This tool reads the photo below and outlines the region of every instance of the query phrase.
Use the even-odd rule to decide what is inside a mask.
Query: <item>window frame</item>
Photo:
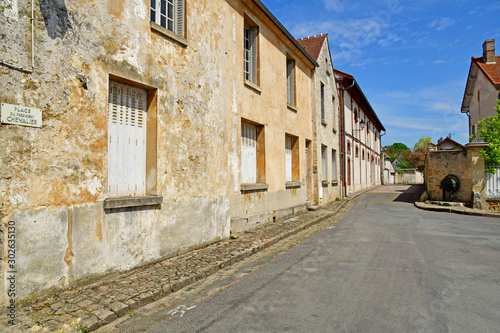
[[[249,83],[258,87],[259,85],[259,27],[248,19],[246,17],[245,19],[243,37],[243,75],[245,83]]]
[[[296,107],[296,104],[296,63],[294,59],[289,57],[287,57],[286,66],[287,88],[287,102],[288,106]]]
[[[331,150],[332,155],[331,158],[332,166],[331,171],[332,181],[337,181],[337,157],[336,150],[334,149]]]
[[[146,104],[145,117],[146,135],[145,152],[146,156],[145,163],[145,195],[119,197],[111,195],[109,180],[109,145],[106,152],[107,160],[107,167],[108,171],[105,185],[107,198],[103,202],[103,209],[115,209],[127,207],[145,206],[152,205],[160,205],[163,201],[163,197],[157,194],[157,133],[156,129],[157,125],[157,89],[153,87],[112,75],[110,74],[108,84],[107,119],[109,123],[110,95],[110,88],[111,84],[115,83],[127,85],[133,88],[138,88],[146,91]],[[109,131],[107,139],[109,143]]]
[[[328,181],[328,168],[327,170],[328,164],[328,155],[327,157],[328,147],[325,145],[321,145],[321,161],[322,171],[321,173],[322,181]]]
[[[321,111],[321,121],[325,126],[326,124],[326,115],[325,96],[325,86],[321,81],[320,83],[320,99],[321,107],[320,105]]]
[[[265,127],[262,125],[245,119],[241,119],[240,134],[240,141],[241,149],[240,158],[241,168],[240,166],[241,182],[242,185],[241,188],[243,192],[248,186],[245,185],[265,184],[265,171],[266,167],[265,150]],[[256,162],[255,169],[256,174],[255,177],[255,182],[249,182],[248,178],[244,178],[243,171],[243,163],[245,162],[243,159],[243,141],[244,137],[243,134],[243,130],[244,126],[250,126],[255,127],[255,142],[256,146],[255,151],[256,151],[255,164]]]

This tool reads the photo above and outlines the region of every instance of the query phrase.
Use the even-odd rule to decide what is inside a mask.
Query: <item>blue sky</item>
[[[463,144],[468,143],[468,119],[460,110],[471,57],[482,55],[482,43],[489,38],[496,38],[496,54],[500,56],[500,1],[442,0],[420,0],[415,1],[399,0],[365,1],[361,0],[262,0],[270,10],[296,38],[328,33],[334,67],[354,76],[387,130],[387,134],[382,137],[382,145],[389,145],[395,142],[402,142],[411,148],[420,137],[431,137],[434,142],[451,134],[453,139]]]

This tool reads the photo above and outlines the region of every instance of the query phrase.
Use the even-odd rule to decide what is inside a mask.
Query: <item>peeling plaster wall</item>
[[[43,114],[42,129],[0,124],[0,184],[1,220],[4,225],[11,221],[16,221],[18,237],[16,253],[19,259],[18,300],[27,299],[46,292],[51,288],[65,288],[101,275],[142,265],[187,249],[229,237],[229,200],[227,196],[228,150],[226,87],[223,56],[225,48],[223,2],[218,0],[188,2],[186,12],[187,48],[150,28],[148,2],[142,0],[35,1],[35,66],[32,75],[0,64],[0,102],[39,108]],[[110,74],[157,90],[157,127],[156,194],[163,196],[163,205],[152,208],[141,207],[104,211],[102,202],[107,196],[107,107]],[[7,42],[0,47],[0,61],[20,61],[22,66],[30,65],[30,29],[31,1],[20,0],[12,2],[0,2],[0,23],[2,36]]]
[[[262,13],[252,1],[227,0],[225,14],[226,44],[226,63],[225,74],[228,81],[226,94],[233,97],[228,107],[227,127],[230,134],[229,156],[229,194],[231,219],[237,219],[258,216],[262,217],[261,224],[275,216],[274,212],[296,206],[305,204],[307,200],[305,144],[307,139],[312,141],[312,81],[313,69],[311,64],[277,27]],[[268,190],[249,193],[241,193],[241,162],[240,158],[241,144],[241,119],[254,122],[263,126],[265,131],[265,181],[269,186]],[[259,92],[244,84],[243,67],[244,60],[243,43],[244,20],[246,14],[259,28]],[[299,178],[303,185],[298,189],[286,189],[285,150],[285,133],[298,137],[299,151]],[[296,60],[295,78],[297,112],[287,108],[287,94],[286,65],[287,53]]]

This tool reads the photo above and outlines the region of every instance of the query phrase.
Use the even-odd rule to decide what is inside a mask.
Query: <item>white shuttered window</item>
[[[256,183],[257,179],[257,135],[256,126],[251,124],[245,123],[242,122],[242,132],[241,137],[242,141],[241,148],[241,161],[242,183]]]
[[[286,181],[292,181],[292,138],[288,136],[286,136],[285,145],[285,149],[286,169]]]
[[[327,147],[322,145],[321,151],[322,163],[322,180],[325,181],[327,180]]]
[[[184,37],[184,16],[185,0],[150,0],[150,19],[154,22],[171,31],[176,34]]]
[[[110,81],[109,94],[108,123],[108,175],[109,197],[134,196],[146,195],[146,192],[146,124],[147,93],[145,90],[124,84]]]
[[[257,45],[258,27],[250,27],[246,24],[244,27],[244,76],[246,80],[250,81],[255,84],[258,84],[257,75],[257,62],[258,50]]]
[[[287,103],[291,105],[295,105],[295,90],[294,83],[295,85],[294,73],[295,61],[288,58],[287,63]]]

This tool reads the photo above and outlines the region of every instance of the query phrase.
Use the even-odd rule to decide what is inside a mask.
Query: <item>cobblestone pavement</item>
[[[353,194],[347,199],[335,202],[316,211],[309,211],[283,221],[266,224],[256,229],[239,234],[236,239],[228,239],[140,268],[128,272],[102,279],[95,283],[72,290],[60,292],[48,298],[40,299],[17,309],[15,325],[9,327],[7,313],[0,314],[0,331],[8,333],[13,332],[88,332],[110,323],[120,317],[189,285],[243,259],[335,214],[348,202],[366,191]]]

